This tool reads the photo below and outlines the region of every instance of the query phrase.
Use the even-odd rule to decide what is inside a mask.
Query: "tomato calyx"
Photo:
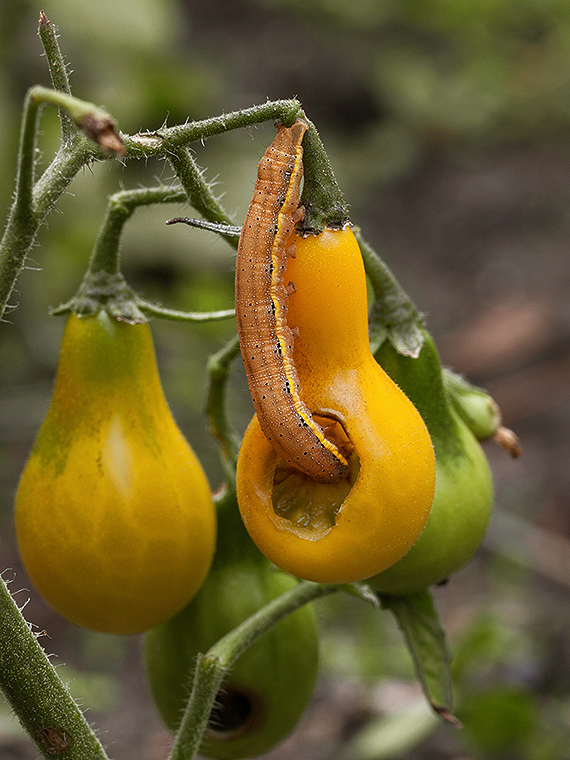
[[[349,210],[333,172],[330,162],[315,126],[303,114],[302,119],[309,125],[303,139],[303,155],[304,177],[301,204],[304,208],[304,217],[298,226],[298,232],[304,236],[322,233],[325,228],[340,230],[350,223]]]
[[[140,307],[144,304],[139,297],[128,284],[122,273],[118,271],[111,273],[102,270],[96,271],[88,270],[77,292],[70,301],[52,310],[51,315],[59,315],[74,313],[80,316],[91,316],[103,310],[116,319],[131,324],[143,324],[148,321]]]

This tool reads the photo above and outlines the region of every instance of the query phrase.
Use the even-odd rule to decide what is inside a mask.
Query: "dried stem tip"
[[[123,141],[116,129],[114,121],[106,113],[99,111],[94,112],[86,113],[82,119],[76,122],[79,127],[83,130],[85,134],[98,144],[105,153],[110,151],[118,156],[122,156],[126,153]]]

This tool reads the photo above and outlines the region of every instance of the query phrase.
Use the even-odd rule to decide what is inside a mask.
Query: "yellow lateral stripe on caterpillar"
[[[283,279],[288,253],[287,246],[299,217],[298,207],[303,169],[301,143],[307,126],[298,120],[291,128],[280,127],[274,140],[259,163],[254,194],[242,228],[236,263],[236,311],[241,350],[253,402],[262,430],[275,449],[283,459],[315,480],[322,482],[336,482],[344,476],[348,466],[345,458],[336,446],[328,440],[300,397],[298,380],[293,358],[293,333],[287,322],[288,291]]]
[[[286,320],[288,292],[285,287],[285,298],[281,297],[284,288],[283,273],[287,251],[287,241],[294,230],[295,222],[302,218],[302,210],[298,208],[300,184],[303,175],[302,148],[299,140],[295,156],[289,184],[283,205],[278,215],[277,232],[274,239],[271,251],[271,258],[273,267],[271,282],[271,297],[274,305],[277,337],[286,377],[290,379],[293,390],[291,394],[296,411],[315,435],[321,444],[347,467],[348,463],[337,447],[325,437],[323,430],[313,419],[311,414],[299,396],[299,383],[292,355],[292,344],[293,334]],[[302,139],[305,129],[300,132],[300,141]],[[294,208],[293,215],[289,214],[289,208]]]

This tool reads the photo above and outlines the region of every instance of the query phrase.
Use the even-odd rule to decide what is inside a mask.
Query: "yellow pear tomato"
[[[130,633],[144,631],[172,617],[195,595],[205,578],[213,556],[216,530],[215,514],[207,479],[196,457],[173,420],[162,391],[148,325],[119,323],[102,311],[95,316],[81,317],[72,314],[66,323],[52,401],[19,484],[15,513],[18,544],[26,571],[41,594],[62,615],[80,626],[109,633]]]
[[[290,282],[287,321],[296,334],[293,352],[301,398],[325,432],[346,455],[350,465],[347,477],[337,483],[319,483],[293,469],[277,455],[254,417],[245,435],[239,455],[237,475],[238,503],[246,528],[261,551],[278,566],[296,576],[317,582],[340,583],[359,581],[390,567],[408,551],[420,534],[429,515],[435,488],[435,459],[428,431],[415,407],[375,361],[369,349],[365,274],[358,245],[349,227],[295,240],[296,256],[289,258],[283,281]],[[295,430],[286,433],[294,438]]]

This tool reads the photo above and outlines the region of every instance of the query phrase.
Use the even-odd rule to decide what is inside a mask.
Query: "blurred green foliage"
[[[549,667],[550,643],[540,640],[532,626],[521,624],[529,614],[529,597],[517,583],[496,583],[478,600],[479,610],[465,597],[446,601],[453,608],[452,620],[462,619],[459,629],[451,632],[452,665],[455,689],[455,710],[464,727],[460,732],[445,725],[428,708],[420,692],[409,655],[403,646],[401,636],[390,614],[357,605],[354,600],[338,597],[319,604],[322,627],[327,631],[321,652],[324,669],[330,682],[356,679],[360,687],[356,724],[340,754],[340,760],[397,760],[403,758],[470,757],[511,760],[566,760],[570,743],[570,693],[544,690],[544,673]],[[447,591],[435,591],[435,600],[445,608]]]

